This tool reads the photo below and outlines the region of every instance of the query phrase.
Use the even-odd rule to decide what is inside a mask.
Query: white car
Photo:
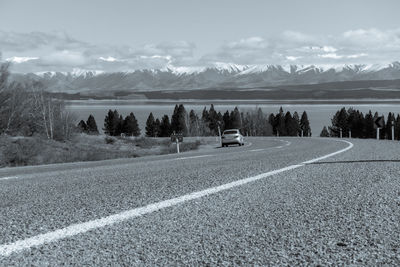
[[[222,147],[229,146],[227,145],[233,144],[237,144],[240,146],[244,145],[244,139],[239,130],[237,129],[229,129],[224,131],[221,138],[222,138]]]

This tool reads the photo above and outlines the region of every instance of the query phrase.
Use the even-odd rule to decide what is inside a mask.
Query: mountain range
[[[118,92],[134,93],[141,92],[170,90],[174,91],[185,90],[208,89],[216,90],[221,89],[238,90],[260,88],[273,88],[285,86],[306,85],[341,82],[374,80],[375,81],[400,79],[400,62],[395,62],[388,64],[369,64],[325,65],[243,65],[219,63],[212,67],[179,67],[169,66],[162,69],[150,69],[121,72],[107,72],[75,69],[71,72],[52,72],[13,74],[11,80],[26,83],[34,81],[41,82],[49,92],[88,95],[112,95]]]

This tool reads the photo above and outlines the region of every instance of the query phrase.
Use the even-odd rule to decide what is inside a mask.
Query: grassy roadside
[[[0,167],[6,167],[36,165],[85,161],[94,161],[121,158],[128,158],[176,153],[176,145],[172,143],[169,138],[152,138],[142,137],[136,138],[124,137],[126,138],[107,137],[103,135],[95,136],[81,134],[75,136],[72,140],[64,142],[59,142],[38,137],[18,137],[0,136]],[[181,152],[199,149],[202,146],[209,146],[216,143],[215,138],[192,138],[188,137],[180,146]]]

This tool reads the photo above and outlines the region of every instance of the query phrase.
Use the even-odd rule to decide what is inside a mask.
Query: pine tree
[[[155,136],[158,137],[160,136],[161,128],[160,130],[161,124],[161,123],[159,119],[157,118],[155,121],[154,125],[155,129]]]
[[[206,107],[205,106],[202,112],[202,118],[201,118],[203,122],[208,124],[209,120],[209,112],[208,112]]]
[[[211,135],[211,133],[209,127],[209,112],[208,112],[206,107],[205,106],[202,112],[202,115],[200,125],[201,131],[203,136],[207,136]]]
[[[199,136],[200,134],[200,126],[199,119],[197,115],[193,109],[192,109],[189,114],[189,135],[192,136]]]
[[[273,127],[272,128],[273,135],[276,135],[277,134],[276,123],[276,119],[274,114],[272,113],[271,113],[268,118],[268,120],[269,124]]]
[[[145,128],[146,132],[146,136],[150,137],[154,137],[156,136],[156,132],[155,123],[154,117],[152,113],[150,113],[146,122],[146,126]]]
[[[188,132],[187,123],[187,114],[185,109],[183,105],[181,103],[178,107],[176,104],[175,108],[174,113],[172,116],[171,125],[172,131],[174,131],[176,133],[181,133],[185,136],[187,136]]]
[[[124,120],[122,115],[119,115],[116,128],[115,132],[115,136],[120,136],[123,132]]]
[[[310,136],[312,135],[310,125],[310,123],[308,119],[308,115],[307,115],[306,111],[304,111],[301,117],[300,122],[300,129],[303,130],[303,136]]]
[[[118,131],[118,129],[120,122],[120,118],[118,113],[117,110],[113,110],[115,111],[109,110],[108,113],[105,118],[104,123],[104,127],[103,129],[106,135],[116,136]]]
[[[287,135],[286,130],[285,120],[284,116],[285,117],[282,107],[281,106],[279,112],[275,117],[275,122],[277,135],[281,136],[285,136]]]
[[[223,130],[229,129],[233,128],[231,127],[231,123],[230,114],[228,110],[224,113],[222,120],[223,120]]]
[[[231,121],[231,125],[233,129],[239,129],[239,131],[242,127],[242,124],[241,117],[240,113],[237,107],[236,106],[232,112],[231,111],[230,117]]]
[[[384,127],[381,128],[379,132],[380,137],[379,138],[380,140],[381,138],[381,140],[386,138],[386,124],[385,120],[386,121],[384,116],[382,114],[383,119],[383,123]]]
[[[394,128],[395,126],[395,140],[400,140],[400,115],[398,114],[396,118]]]
[[[258,108],[255,113],[254,116],[253,122],[254,124],[255,136],[262,136],[264,135],[263,131],[264,132],[265,123],[264,122],[264,115],[261,108]]]
[[[358,110],[356,110],[355,115],[355,119],[351,129],[352,131],[352,137],[359,138],[363,138],[364,121],[364,117],[363,113]]]
[[[241,113],[242,127],[242,131],[244,135],[251,136],[253,132],[252,125],[251,116],[249,112],[246,112],[246,114]]]
[[[353,138],[354,136],[355,138],[355,133],[354,133],[356,129],[355,128],[356,121],[357,119],[355,110],[353,108],[349,108],[347,112],[347,122],[346,127],[347,125],[347,131],[343,131],[342,136],[345,137],[349,137],[349,132],[352,131]]]
[[[324,126],[320,134],[320,137],[329,137],[329,133],[326,127],[327,126]]]
[[[286,134],[289,136],[297,136],[298,132],[297,126],[295,121],[292,116],[290,112],[288,111],[285,116],[285,120]]]
[[[77,127],[78,131],[82,133],[86,133],[88,132],[88,128],[86,123],[84,123],[86,122],[82,120],[78,123]]]
[[[392,121],[394,124],[395,120],[395,115],[391,112],[389,112],[387,121],[385,129],[386,134],[386,138],[390,140],[392,139]]]
[[[219,111],[217,114],[217,134],[219,134],[218,130],[218,126],[219,126],[219,130],[222,131],[224,123],[223,120],[223,116],[221,112]]]
[[[218,117],[217,113],[214,108],[214,106],[212,103],[208,113],[208,126],[212,135],[216,135],[218,132]]]
[[[140,128],[139,128],[137,120],[133,113],[131,112],[125,119],[123,122],[123,128],[122,132],[129,136],[139,136],[140,134]]]
[[[339,137],[340,135],[340,129],[342,132],[342,136],[344,137],[348,131],[349,130],[348,123],[348,114],[345,108],[343,107],[341,110],[336,112],[336,113],[332,119],[332,126],[329,127],[330,135],[330,136],[335,137]]]
[[[162,137],[169,137],[171,134],[171,126],[170,122],[169,117],[168,115],[164,115],[161,120],[160,125],[160,131],[159,136]]]
[[[297,132],[296,136],[301,136],[300,121],[299,115],[298,114],[296,110],[293,115],[293,123],[295,126]]]
[[[98,127],[97,129],[97,124],[94,117],[90,114],[87,120],[86,124],[88,129],[88,133],[94,135],[95,135],[99,134]]]
[[[367,113],[365,117],[364,128],[364,132],[363,136],[366,138],[376,138],[375,134],[374,123],[374,117],[372,114],[371,109],[368,114]]]

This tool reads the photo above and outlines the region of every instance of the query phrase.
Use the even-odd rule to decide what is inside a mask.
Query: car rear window
[[[227,130],[229,131],[225,131],[224,134],[238,134],[238,131],[236,130]]]

